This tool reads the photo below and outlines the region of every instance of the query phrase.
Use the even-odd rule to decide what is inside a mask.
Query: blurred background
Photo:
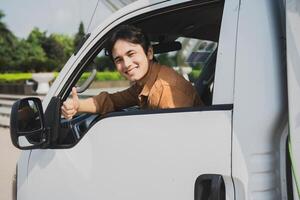
[[[1,0],[0,3],[0,126],[9,126],[9,116],[11,103],[16,100],[25,96],[39,95],[44,96],[49,88],[39,88],[39,78],[37,74],[43,73],[44,78],[48,77],[50,85],[55,79],[59,72],[81,42],[84,36],[94,29],[114,12],[119,9],[134,1],[135,0],[55,0],[47,1],[29,0],[25,1],[9,0]],[[104,67],[98,67],[97,81],[101,81],[118,80],[122,79],[114,69],[113,65],[104,65]],[[102,62],[110,59],[104,55],[98,58],[97,62]]]
[[[14,0],[6,1],[0,0],[0,74],[1,72],[0,82],[10,83],[32,78],[30,73],[43,72],[58,72],[77,47],[84,35],[92,30],[119,7],[110,7],[120,1],[92,0],[63,0],[41,1],[36,0],[20,1]],[[10,76],[6,73],[14,74]],[[8,75],[3,76],[4,72]],[[23,74],[15,74],[21,72]],[[124,6],[124,4],[118,6]]]

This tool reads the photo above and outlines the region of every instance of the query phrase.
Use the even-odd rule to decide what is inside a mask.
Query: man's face
[[[150,47],[146,55],[141,45],[128,42],[129,41],[121,40],[117,40],[112,50],[112,54],[115,65],[119,73],[129,80],[132,81],[137,81],[143,78],[146,74],[149,68],[149,63],[153,58],[153,52],[151,48]]]

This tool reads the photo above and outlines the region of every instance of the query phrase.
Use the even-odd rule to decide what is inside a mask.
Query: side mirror
[[[13,145],[20,149],[25,149],[23,150],[29,149],[42,148],[44,144],[46,144],[48,139],[47,135],[47,131],[45,128],[44,116],[42,106],[41,100],[38,98],[25,98],[15,102],[12,107],[11,113],[10,124],[10,128],[11,138]]]

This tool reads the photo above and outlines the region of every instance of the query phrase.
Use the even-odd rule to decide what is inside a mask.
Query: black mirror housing
[[[29,97],[31,98],[26,98],[18,100],[13,104],[11,112],[10,125],[10,130],[11,140],[14,146],[20,149],[25,150],[30,149],[43,148],[44,145],[48,143],[47,129],[45,127],[45,122],[44,117],[41,100],[39,98]]]

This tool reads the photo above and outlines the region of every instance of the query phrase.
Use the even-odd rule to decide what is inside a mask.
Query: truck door
[[[225,184],[228,198],[233,195],[231,189],[231,121],[232,115],[231,106],[213,106],[209,108],[178,110],[171,112],[159,112],[140,114],[112,115],[97,122],[76,146],[68,150],[49,150],[33,152],[33,157],[41,158],[30,164],[31,175],[29,181],[31,186],[35,186],[42,182],[51,184],[52,195],[47,195],[49,188],[44,186],[39,186],[39,189],[30,195],[32,199],[121,199],[193,199],[196,194],[200,200],[217,193],[223,194],[221,199],[225,199]],[[211,182],[220,175],[223,180],[219,187]],[[196,181],[199,176],[200,178],[196,186]]]
[[[300,1],[296,0],[292,0],[290,1],[286,1],[286,26],[287,52],[287,56],[288,88],[289,123],[290,145],[289,152],[291,159],[293,175],[294,189],[294,198],[299,197],[300,193],[299,183],[300,159],[300,103],[299,105],[300,99],[300,42],[299,37],[300,31],[299,26],[300,28]]]

